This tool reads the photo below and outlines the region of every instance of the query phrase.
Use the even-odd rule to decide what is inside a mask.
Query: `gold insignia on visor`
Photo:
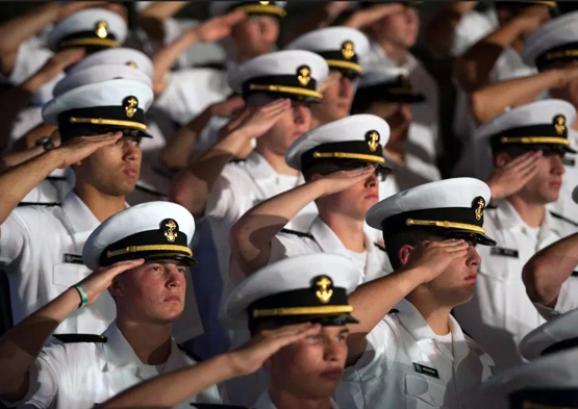
[[[473,204],[475,217],[477,221],[478,221],[482,220],[483,214],[484,209],[486,205],[485,201],[482,197],[478,197],[474,199]]]
[[[331,279],[327,276],[323,275],[315,278],[314,283],[316,290],[315,294],[317,298],[322,304],[326,304],[330,301],[333,294],[333,283]]]
[[[379,147],[380,135],[376,130],[371,130],[366,133],[366,137],[365,138],[367,142],[369,148],[371,152],[375,152],[378,148]]]
[[[137,69],[138,69],[138,64],[134,61],[130,60],[126,62],[125,65],[132,68]]]
[[[123,105],[127,117],[132,118],[135,114],[137,111],[139,102],[137,98],[133,96],[129,96],[123,100]]]
[[[103,20],[101,20],[96,23],[95,28],[95,33],[98,38],[105,39],[108,35],[108,27],[109,27],[107,22]]]
[[[178,225],[175,220],[171,219],[166,219],[161,222],[161,229],[167,241],[171,242],[171,243],[175,241],[178,236]]]
[[[346,60],[348,60],[352,59],[355,55],[354,45],[352,41],[348,40],[347,40],[342,43],[341,52],[343,56]]]
[[[566,119],[564,115],[560,114],[561,115],[556,115],[554,118],[554,126],[555,130],[558,135],[563,135],[566,130]]]
[[[299,83],[303,86],[307,86],[311,80],[311,71],[310,67],[306,66],[300,66],[297,70],[297,76]]]

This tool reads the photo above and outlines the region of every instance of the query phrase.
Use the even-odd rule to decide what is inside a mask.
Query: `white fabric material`
[[[257,152],[253,151],[244,162],[227,164],[216,182],[207,200],[206,217],[210,224],[212,234],[216,247],[222,280],[225,295],[230,290],[231,282],[229,272],[229,260],[230,254],[229,235],[232,225],[248,210],[259,203],[273,196],[291,189],[303,183],[303,176],[290,176],[277,174],[268,162]],[[300,226],[306,226],[318,212],[314,203],[309,203],[290,223],[297,231]]]
[[[70,192],[61,206],[48,207],[33,206],[14,209],[0,228],[0,265],[7,273],[10,288],[13,319],[16,323],[47,303],[88,275],[90,271],[85,265],[73,262],[67,255],[80,257],[85,242],[90,234],[99,224],[98,220],[74,192]],[[103,332],[115,317],[115,304],[106,291],[96,302],[75,312],[57,327],[55,333],[88,333],[97,334]]]
[[[471,46],[491,32],[495,30],[498,26],[497,16],[494,8],[487,8],[489,9],[483,12],[475,10],[471,10],[464,14],[454,31],[453,45],[451,51],[452,56],[457,57],[461,55]]]
[[[479,388],[479,384],[492,374],[492,362],[490,357],[471,339],[464,334],[456,320],[450,316],[453,353],[445,347],[440,348],[436,341],[436,335],[417,309],[409,301],[403,300],[395,307],[399,311],[385,317],[367,336],[368,345],[365,352],[355,365],[347,369],[336,396],[338,404],[343,407],[360,409],[367,408],[423,409],[436,408],[472,408],[472,393]],[[429,375],[418,369],[420,365],[427,368]]]
[[[271,246],[271,255],[268,263],[302,254],[321,253],[330,253],[343,255],[351,261],[360,274],[359,280],[358,284],[376,279],[391,273],[393,270],[385,251],[381,249],[367,236],[365,240],[366,252],[362,253],[355,253],[347,249],[331,229],[321,218],[317,216],[309,227],[305,232],[312,235],[313,239],[306,237],[300,237],[294,234],[280,232],[274,239]]]
[[[256,409],[274,409],[278,408],[274,405],[268,392],[264,392],[263,395],[262,393],[256,403],[252,406]],[[332,399],[330,403],[331,403],[331,409],[339,409],[339,407],[336,402]]]
[[[475,297],[468,303],[458,307],[454,311],[463,328],[479,342],[495,361],[499,370],[521,363],[521,357],[518,351],[518,344],[527,333],[545,322],[528,297],[522,278],[522,270],[524,265],[535,252],[576,231],[575,226],[555,218],[547,212],[545,220],[536,239],[528,230],[527,226],[510,203],[504,200],[496,202],[497,208],[485,211],[484,226],[488,235],[498,242],[496,247],[478,246],[477,250],[482,260],[477,280]],[[503,251],[499,254],[500,249],[514,250],[517,254],[505,255]]]
[[[338,26],[328,27],[315,30],[302,35],[294,40],[284,48],[287,49],[293,49],[306,50],[316,52],[321,52],[333,50],[338,51],[342,49],[344,42],[349,41],[353,43],[353,50],[358,56],[364,56],[369,50],[369,41],[365,34],[358,30],[348,27]]]
[[[171,351],[168,359],[162,367],[142,363],[115,323],[114,323],[102,334],[107,337],[107,343],[86,343],[54,344],[44,348],[36,360],[35,369],[31,375],[29,390],[24,402],[39,409],[47,408],[66,409],[72,408],[81,409],[90,409],[130,387],[150,378],[197,363],[181,351],[173,340],[171,344]],[[190,407],[188,402],[221,403],[219,390],[213,386],[189,399],[179,407]]]
[[[155,102],[155,106],[169,115],[171,119],[180,125],[184,125],[194,118],[210,105],[224,100],[233,92],[228,84],[228,72],[219,70],[204,68],[191,68],[169,73],[166,78],[166,88],[163,93],[159,96]]]

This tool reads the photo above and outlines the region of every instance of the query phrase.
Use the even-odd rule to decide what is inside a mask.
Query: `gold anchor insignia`
[[[176,222],[172,219],[165,219],[161,224],[164,235],[169,242],[174,242],[176,239],[178,235],[178,226]]]
[[[554,126],[555,130],[558,135],[562,135],[566,130],[566,120],[565,116],[560,114],[561,115],[557,115],[554,119]]]
[[[126,66],[136,69],[138,69],[138,64],[134,61],[130,60],[125,63]]]
[[[138,103],[139,103],[137,98],[133,96],[128,96],[123,102],[123,104],[125,111],[127,117],[132,118],[136,112],[138,107]]]
[[[307,86],[311,80],[311,69],[307,66],[302,66],[298,68],[297,72],[297,76],[299,83],[303,86]]]
[[[333,294],[333,288],[332,290],[333,282],[328,276],[322,276],[314,282],[317,289],[315,293],[316,296],[322,304],[327,304],[330,300]]]
[[[96,36],[102,39],[106,38],[108,35],[108,24],[105,20],[101,20],[96,23],[95,30]]]
[[[366,135],[366,140],[369,148],[371,152],[375,152],[378,148],[379,147],[380,135],[376,130],[370,130]]]
[[[352,59],[355,55],[354,46],[353,42],[349,40],[344,41],[342,44],[341,52],[344,58],[348,60]]]
[[[484,209],[486,204],[484,198],[480,197],[474,200],[474,201],[477,206],[474,211],[475,217],[478,222],[482,219]]]

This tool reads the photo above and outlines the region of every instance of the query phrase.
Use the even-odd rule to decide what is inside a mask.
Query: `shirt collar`
[[[158,374],[158,370],[156,370],[156,366],[143,363],[139,358],[114,321],[103,334],[108,339],[104,345],[105,364],[104,371],[111,371],[115,369],[130,368],[137,368],[143,379]],[[175,342],[171,337],[171,349],[170,354],[165,364],[159,365],[163,367],[163,372],[167,370],[182,367],[183,356]]]
[[[417,308],[413,304],[404,298],[394,307],[399,311],[397,315],[403,326],[415,337],[416,341],[435,338],[436,336],[431,328]],[[462,329],[452,315],[450,313],[450,329],[454,342],[457,343],[464,340],[464,335]]]
[[[266,159],[255,150],[253,150],[246,160],[245,163],[247,170],[255,180],[260,179],[289,178],[294,178],[296,182],[303,183],[303,177],[300,173],[299,176],[294,176],[284,175],[277,173],[273,167],[269,163]]]
[[[496,210],[498,213],[499,222],[503,229],[508,229],[519,227],[523,227],[527,225],[514,207],[508,200],[503,199],[496,201]],[[541,231],[548,231],[552,230],[559,233],[558,230],[558,224],[546,207],[544,222],[540,228]]]
[[[70,227],[76,232],[91,231],[97,228],[100,223],[93,213],[86,205],[76,194],[72,189],[65,197],[62,204],[62,208],[65,216],[70,223]]]

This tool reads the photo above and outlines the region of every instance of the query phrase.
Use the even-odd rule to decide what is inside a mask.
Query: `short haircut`
[[[396,270],[403,266],[399,257],[399,250],[405,245],[409,245],[416,247],[426,240],[430,240],[441,237],[440,236],[431,232],[424,230],[414,230],[402,231],[391,235],[387,235],[387,232],[384,232],[384,241],[386,252],[390,260],[392,267]]]

